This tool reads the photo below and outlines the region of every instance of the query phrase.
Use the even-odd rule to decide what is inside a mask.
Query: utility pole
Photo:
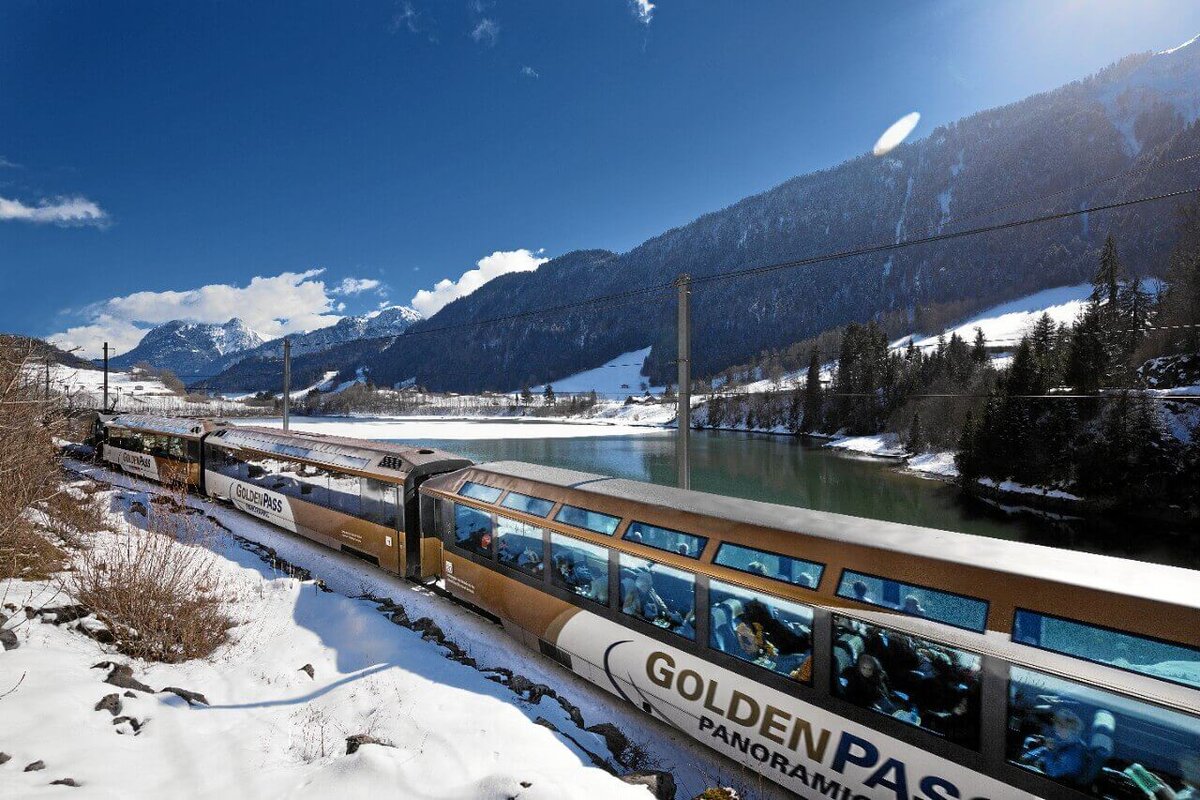
[[[103,347],[103,403],[102,412],[107,414],[109,407],[109,346],[107,342],[104,342]]]
[[[290,361],[291,355],[290,338],[285,338],[283,342],[283,403],[282,407],[283,421],[283,430],[287,431],[289,428],[290,406]]]
[[[681,274],[675,282],[678,292],[677,321],[677,360],[678,372],[676,457],[678,473],[678,486],[683,489],[690,489],[690,454],[689,450],[690,432],[691,371],[690,366],[691,342],[690,303],[691,279],[688,274]]]

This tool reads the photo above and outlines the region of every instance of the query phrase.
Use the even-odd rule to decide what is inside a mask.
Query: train
[[[518,641],[614,696],[809,800],[996,800],[1018,799],[1191,800],[1200,796],[1200,574],[1180,568],[752,501],[511,460],[478,464],[441,450],[200,420],[123,415],[96,422],[101,460],[140,477],[178,484],[405,578],[431,583],[496,620]]]

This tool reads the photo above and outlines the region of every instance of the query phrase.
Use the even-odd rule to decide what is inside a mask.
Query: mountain
[[[344,317],[334,325],[290,337],[295,385],[309,385],[300,381],[301,374],[295,370],[310,370],[314,376],[328,370],[354,369],[366,354],[374,356],[423,317],[417,310],[405,306],[392,306],[362,315]],[[224,392],[270,390],[278,390],[282,381],[283,338],[277,338],[252,348],[215,361],[209,377],[197,383],[198,387]]]
[[[126,353],[110,359],[112,369],[127,369],[141,362],[147,362],[160,369],[168,369],[182,377],[209,374],[213,366],[225,358],[250,350],[263,344],[264,339],[237,317],[223,324],[196,323],[179,320],[170,321],[148,331],[136,347]]]
[[[536,271],[502,276],[449,305],[364,364],[380,385],[412,378],[431,388],[464,391],[538,384],[602,364],[620,354],[652,346],[646,365],[653,383],[671,380],[674,369],[674,296],[670,290],[600,307],[583,307],[474,327],[463,325],[599,296],[667,284],[682,272],[697,277],[965,229],[1200,185],[1200,159],[1172,163],[1200,149],[1200,42],[1160,53],[1132,55],[1086,79],[939,127],[925,139],[900,146],[885,157],[861,156],[829,169],[803,175],[658,236],[622,255],[596,250],[572,252],[541,265]],[[1112,231],[1127,268],[1144,275],[1160,273],[1174,235],[1177,200],[1082,216],[739,279],[698,283],[693,292],[693,373],[700,377],[851,321],[935,311],[956,318],[1046,288],[1090,280],[1104,236]]]

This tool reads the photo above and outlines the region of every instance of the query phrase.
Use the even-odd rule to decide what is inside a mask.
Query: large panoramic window
[[[556,533],[551,533],[551,580],[554,586],[603,605],[608,605],[608,583],[609,577],[608,552],[606,548]]]
[[[622,553],[619,558],[622,612],[690,639],[695,639],[695,577],[690,573]]]
[[[502,490],[500,489],[473,482],[465,482],[459,490],[458,494],[462,496],[471,498],[488,503],[495,503],[500,496]]]
[[[537,526],[527,524],[498,515],[496,526],[496,559],[501,563],[521,571],[533,577],[541,577],[544,570],[543,545],[543,529]]]
[[[813,608],[712,579],[709,590],[710,626],[710,646],[714,649],[806,684],[812,681],[812,634]]]
[[[758,575],[793,585],[814,589],[818,586],[824,569],[823,565],[798,558],[730,543],[723,543],[719,548],[713,563],[753,575]]]
[[[1006,758],[1012,763],[1097,798],[1196,798],[1200,784],[1200,718],[1023,668],[1012,667],[1009,689]]]
[[[834,695],[860,707],[875,711],[973,749],[978,747],[980,705],[981,658],[975,654],[882,627],[835,615],[831,671]]]
[[[691,534],[634,521],[629,526],[623,537],[625,541],[634,542],[691,558],[699,558],[708,541],[706,537]]]
[[[488,558],[493,558],[492,551],[493,528],[491,515],[471,507],[455,503],[455,543],[458,547]]]
[[[931,589],[895,580],[844,570],[836,593],[841,597],[899,612],[911,616],[929,619],[981,633],[986,627],[988,604],[983,600]]]

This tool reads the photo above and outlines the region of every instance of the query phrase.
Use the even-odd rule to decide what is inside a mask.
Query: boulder
[[[310,663],[302,666],[299,670],[306,673],[311,679],[315,679],[315,670],[312,664]]]
[[[208,706],[209,703],[204,695],[196,692],[176,687],[164,687],[161,691],[165,693],[168,692],[176,695],[183,699],[191,706],[200,704]]]
[[[395,747],[395,745],[385,740],[382,740],[368,734],[363,733],[353,735],[346,738],[346,747],[348,755],[357,752],[361,746],[371,744],[388,747]]]
[[[14,631],[9,629],[0,629],[0,643],[5,651],[17,649],[21,645]]]
[[[121,713],[122,704],[117,693],[113,693],[105,696],[97,702],[94,708],[95,711],[109,711],[114,717]]]
[[[110,644],[114,642],[116,638],[114,634],[108,626],[100,620],[89,616],[79,620],[77,627],[83,634],[102,644]]]
[[[78,788],[80,785],[74,778],[63,778],[52,781],[50,785],[60,785]]]
[[[26,772],[30,772],[39,771],[45,769],[44,761],[38,760],[26,765],[23,771]]]
[[[151,693],[155,693],[152,688],[134,678],[132,670],[128,665],[116,664],[112,662],[105,661],[97,664],[92,668],[109,668],[110,672],[103,682],[122,688]]]
[[[572,721],[578,728],[585,729],[585,721],[579,708],[559,695],[556,699]]]
[[[676,794],[676,785],[672,775],[668,772],[658,771],[645,771],[643,772],[635,772],[619,777],[623,782],[635,785],[645,786],[650,789],[651,793],[656,800],[675,800]]]
[[[7,763],[12,757],[8,754],[0,751],[0,765]]]
[[[144,723],[131,716],[118,716],[113,719],[112,723],[115,727],[125,723],[129,724],[135,734],[139,732],[144,724]]]
[[[92,612],[86,607],[75,603],[61,606],[43,608],[38,612],[42,622],[57,625],[75,621],[87,616]]]
[[[602,737],[614,757],[619,760],[628,749],[630,744],[628,738],[612,723],[605,722],[591,726],[584,729]]]

